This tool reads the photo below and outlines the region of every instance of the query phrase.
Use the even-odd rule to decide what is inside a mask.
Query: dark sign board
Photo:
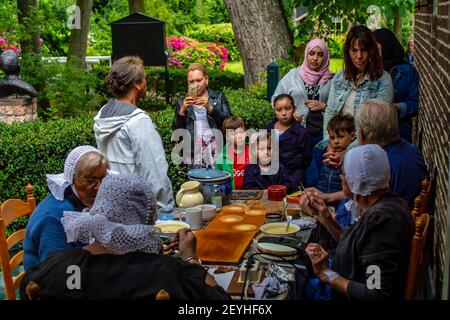
[[[145,66],[166,66],[167,62],[165,36],[164,26],[165,22],[148,16],[141,13],[133,13],[133,14],[111,23],[112,29],[112,60],[114,61],[124,56],[131,55],[136,55],[142,58]]]

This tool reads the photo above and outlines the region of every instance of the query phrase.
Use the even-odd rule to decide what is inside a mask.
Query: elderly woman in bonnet
[[[148,185],[139,176],[111,175],[104,179],[95,202],[90,211],[81,213],[66,211],[61,220],[69,241],[81,241],[91,243],[83,248],[73,248],[53,253],[43,262],[32,267],[22,280],[21,297],[25,299],[145,299],[153,300],[162,289],[171,299],[213,299],[228,298],[227,294],[220,288],[201,266],[195,255],[195,236],[186,229],[179,231],[179,246],[181,258],[160,255],[163,247],[158,230],[153,225],[156,213],[156,201]],[[67,290],[67,268],[74,265],[78,266],[82,277],[79,290]],[[30,294],[30,286],[34,287],[34,293]]]
[[[414,230],[413,221],[406,202],[397,195],[389,191],[390,168],[388,158],[385,151],[379,146],[374,144],[369,144],[350,149],[345,156],[341,178],[344,192],[346,196],[353,199],[356,207],[353,219],[355,223],[343,230],[328,209],[324,202],[312,193],[308,193],[308,197],[302,197],[301,207],[310,213],[316,215],[317,219],[330,233],[338,241],[334,259],[333,271],[328,266],[328,253],[319,244],[311,243],[307,246],[306,251],[311,260],[315,274],[324,282],[332,286],[335,299],[343,298],[363,300],[386,299],[402,299],[405,285],[409,257],[410,245]]]
[[[302,65],[291,70],[281,79],[272,97],[272,104],[276,96],[284,93],[292,96],[296,107],[296,111],[294,115],[296,119],[301,121],[301,124],[307,128],[311,144],[314,145],[322,139],[323,133],[323,113],[326,107],[327,102],[330,89],[331,80],[333,75],[329,70],[330,57],[328,49],[325,42],[321,39],[313,39],[306,45],[304,59]]]
[[[32,265],[45,259],[50,252],[80,245],[79,243],[69,243],[60,220],[64,211],[73,211],[80,212],[84,209],[92,206],[103,178],[107,175],[109,164],[107,160],[96,148],[89,146],[79,146],[72,150],[66,158],[64,166],[64,172],[60,174],[48,174],[47,179],[48,187],[51,193],[42,201],[39,204],[31,216],[27,226],[26,236],[23,242],[24,252],[24,266],[25,270],[29,269]]]

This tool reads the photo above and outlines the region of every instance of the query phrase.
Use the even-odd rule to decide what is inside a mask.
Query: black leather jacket
[[[209,98],[209,102],[213,108],[212,112],[207,114],[208,123],[211,129],[217,129],[221,131],[223,122],[226,118],[232,116],[231,110],[227,100],[223,92],[217,91],[207,88]],[[181,128],[188,130],[191,135],[192,142],[194,138],[194,128],[195,114],[193,108],[188,108],[185,116],[181,116],[179,112],[183,104],[185,97],[180,97],[178,100],[176,105],[175,116],[173,123],[173,130]]]

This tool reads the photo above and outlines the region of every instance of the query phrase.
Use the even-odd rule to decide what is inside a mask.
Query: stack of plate
[[[279,244],[263,242],[258,242],[257,247],[258,252],[263,253],[261,256],[266,259],[271,260],[279,261],[288,260],[292,260],[296,259],[298,255],[297,250],[291,247]]]

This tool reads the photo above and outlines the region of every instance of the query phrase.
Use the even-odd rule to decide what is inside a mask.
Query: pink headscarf
[[[333,77],[333,73],[331,73],[328,69],[330,61],[329,52],[327,47],[325,43],[322,39],[313,39],[306,46],[303,64],[300,67],[300,74],[304,82],[308,85],[314,85],[319,84],[321,85],[326,83]],[[323,51],[324,55],[324,61],[320,69],[316,71],[313,70],[308,67],[306,62],[307,56],[311,50],[316,47],[319,47]]]

